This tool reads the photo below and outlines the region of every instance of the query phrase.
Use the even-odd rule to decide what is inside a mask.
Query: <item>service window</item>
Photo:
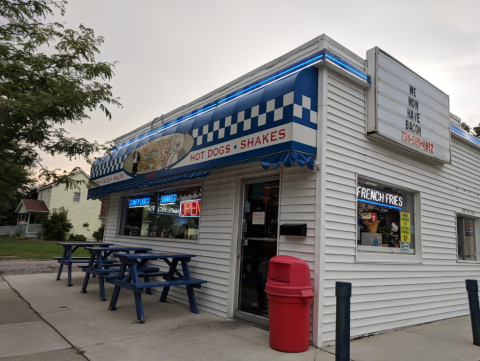
[[[146,195],[139,197],[124,198],[123,203],[123,212],[120,233],[121,235],[134,236],[149,237],[153,235],[154,214],[156,202],[156,197],[155,193],[150,195]]]
[[[457,218],[457,233],[458,255],[458,260],[470,260],[477,261],[476,248],[476,240],[475,219],[473,218],[458,215]]]
[[[121,235],[140,236],[173,239],[179,239],[198,240],[198,231],[199,219],[201,211],[201,205],[202,191],[200,187],[185,189],[175,189],[146,196],[131,198],[124,198],[123,205],[123,213],[120,232]]]
[[[357,196],[357,246],[359,251],[383,253],[415,254],[415,231],[414,194],[399,188],[373,181],[362,179],[358,179]]]

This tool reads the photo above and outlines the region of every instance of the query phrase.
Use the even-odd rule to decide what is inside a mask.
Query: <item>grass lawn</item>
[[[31,239],[27,240],[11,239],[4,237],[0,237],[0,260],[27,259],[50,259],[54,257],[62,256],[63,251],[63,247],[59,246],[54,241],[34,240]],[[74,256],[79,256],[83,257],[91,255],[84,248],[80,248],[75,251]]]

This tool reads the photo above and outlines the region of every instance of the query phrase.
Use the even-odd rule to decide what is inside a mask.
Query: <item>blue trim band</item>
[[[357,201],[371,204],[378,205],[384,207],[400,210],[403,208],[399,207],[398,207],[385,204],[375,202],[361,199],[357,199]]]
[[[367,74],[361,72],[348,65],[347,64],[346,62],[342,61],[331,55],[327,53],[326,55],[325,53],[325,57],[331,59],[332,61],[346,70],[348,70],[355,75],[359,76],[364,79],[364,80],[370,84],[369,78]]]
[[[451,131],[452,131],[466,139],[474,143],[479,146],[480,146],[480,139],[469,134],[464,130],[457,127],[453,125],[450,126]]]
[[[260,82],[254,84],[241,91],[236,93],[221,100],[216,103],[219,104],[237,97],[248,91],[253,90],[270,81],[273,81],[294,71],[301,67],[323,58],[325,54],[321,54],[314,57],[304,62],[281,72],[271,77]]]

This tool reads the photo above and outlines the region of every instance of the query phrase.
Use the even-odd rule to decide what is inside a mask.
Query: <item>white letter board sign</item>
[[[397,147],[399,146],[418,155],[444,163],[451,162],[451,146],[449,96],[383,51],[377,47],[367,51],[368,71],[372,79],[372,86],[367,89],[367,134],[380,140],[385,141]]]

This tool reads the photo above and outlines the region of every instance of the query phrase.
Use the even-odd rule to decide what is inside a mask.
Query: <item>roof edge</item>
[[[83,169],[79,169],[79,170],[68,176],[69,177],[71,177],[79,173],[83,173],[90,181],[90,177],[89,174],[86,173]],[[56,185],[56,182],[52,182],[42,187],[38,188],[38,192],[39,191],[52,187]]]

